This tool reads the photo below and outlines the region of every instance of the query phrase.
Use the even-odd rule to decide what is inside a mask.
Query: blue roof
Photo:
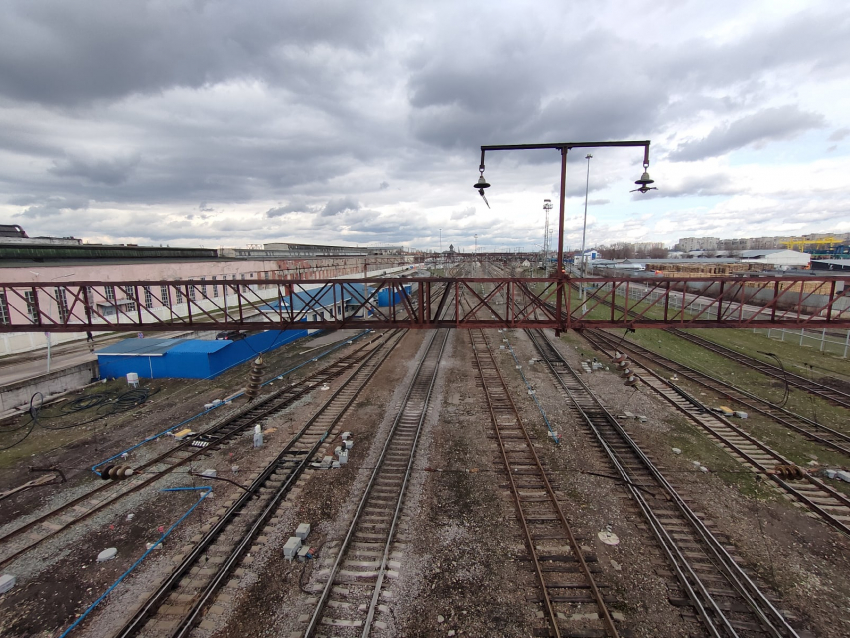
[[[334,297],[337,303],[345,303],[354,298],[355,303],[363,302],[363,284],[354,282],[348,283],[343,282],[339,284],[327,284],[305,291],[293,291],[292,295],[284,295],[281,299],[283,308],[288,309],[291,299],[294,311],[303,310],[311,299],[315,298],[311,304],[311,309],[315,308],[316,304],[326,307],[334,305]],[[269,304],[271,308],[277,309],[280,304],[276,301]]]
[[[189,352],[200,353],[212,353],[228,347],[234,342],[227,340],[217,340],[213,341],[203,340],[181,340],[181,342],[169,350],[169,353],[185,353]]]
[[[162,356],[168,351],[178,345],[191,340],[185,339],[128,338],[98,350],[96,355],[115,356],[127,355],[144,356]]]

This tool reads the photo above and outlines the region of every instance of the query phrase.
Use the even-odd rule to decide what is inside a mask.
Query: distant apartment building
[[[675,250],[686,252],[698,250],[717,250],[720,239],[715,237],[687,237],[679,240],[675,247]]]
[[[635,254],[647,254],[655,250],[662,250],[665,248],[665,244],[662,242],[639,242],[633,244]]]

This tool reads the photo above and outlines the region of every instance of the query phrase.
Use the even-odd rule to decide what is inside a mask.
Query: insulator
[[[249,382],[245,391],[245,395],[248,400],[253,400],[259,393],[262,381],[262,372],[265,368],[262,357],[258,357],[252,364],[251,370],[249,374]]]
[[[116,465],[108,465],[103,468],[100,473],[101,479],[106,480],[122,480],[131,476],[134,474],[134,470],[130,466]]]

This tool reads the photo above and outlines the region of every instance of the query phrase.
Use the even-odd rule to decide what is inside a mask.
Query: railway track
[[[784,371],[778,367],[711,341],[676,328],[667,328],[668,332],[711,351],[778,380],[785,382],[792,386],[822,398],[835,405],[850,408],[850,395],[831,387],[816,382],[790,372]]]
[[[634,363],[630,366],[646,385],[701,427],[732,456],[745,467],[756,473],[767,477],[786,495],[794,502],[808,509],[829,524],[845,534],[850,535],[850,498],[826,484],[821,480],[804,472],[801,480],[785,479],[777,470],[777,466],[794,466],[795,464],[727,419],[711,411],[697,399],[651,370]],[[596,342],[596,346],[605,351],[600,342]]]
[[[607,603],[612,598],[602,593],[607,586],[596,583],[590,564],[596,560],[595,556],[586,554],[579,544],[565,516],[499,369],[483,329],[469,330],[477,368],[516,510],[540,590],[544,611],[548,626],[536,635],[562,636],[597,635],[616,637],[621,636]],[[586,613],[590,605],[596,613]]]
[[[326,581],[319,588],[317,602],[303,635],[308,638],[326,631],[354,631],[364,637],[369,636],[374,626],[384,622],[377,619],[382,612],[378,605],[385,580],[390,575],[391,562],[399,521],[419,439],[428,408],[439,365],[450,331],[444,328],[433,333],[382,449],[343,541],[331,550],[332,566],[318,575]]]
[[[295,383],[255,400],[221,422],[212,426],[195,438],[184,442],[134,468],[134,475],[123,481],[107,481],[92,490],[6,533],[0,540],[0,567],[6,565],[42,543],[66,531],[73,526],[160,479],[167,474],[210,453],[250,428],[256,423],[284,409],[316,388],[345,374],[368,358],[382,336],[377,334],[351,352]]]
[[[708,634],[715,637],[758,635],[789,637],[798,635],[786,619],[758,586],[739,565],[738,561],[697,515],[617,421],[598,400],[540,330],[527,330],[528,334],[556,383],[578,412],[615,468],[625,487],[639,509],[673,569],[684,598],[699,618]]]
[[[129,638],[141,633],[149,637],[167,636],[173,638],[187,636],[201,619],[217,593],[239,564],[303,472],[333,437],[335,429],[356,398],[401,339],[406,331],[396,331],[371,349],[359,367],[300,430],[267,467],[263,469],[247,490],[227,506],[226,510],[167,578],[141,605],[129,621],[115,634],[116,638]]]
[[[652,363],[665,369],[684,379],[691,381],[715,392],[737,403],[751,411],[759,413],[825,447],[846,455],[850,458],[850,435],[840,432],[773,404],[762,398],[722,380],[667,358],[655,352],[629,342],[615,338],[606,332],[597,330],[584,330],[581,334],[600,350],[610,352],[618,350]]]
[[[665,331],[702,347],[723,357],[760,372],[770,377],[813,395],[818,396],[835,405],[850,409],[850,395],[837,389],[789,372],[771,364],[677,328],[666,328]],[[611,307],[612,303],[609,299],[596,298],[596,300],[606,306]],[[613,304],[614,309],[624,313],[625,308],[619,304]],[[628,310],[629,316],[636,316],[636,311]],[[571,284],[574,290],[578,290],[578,284]]]

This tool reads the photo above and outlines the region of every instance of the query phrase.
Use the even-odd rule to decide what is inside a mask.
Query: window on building
[[[150,308],[153,306],[153,299],[150,287],[148,286],[144,286],[144,301],[145,307]]]
[[[196,288],[193,284],[188,286],[189,299],[192,301],[196,301]]]
[[[57,305],[58,316],[61,323],[66,323],[68,316],[68,309],[65,287],[54,287],[54,293]]]
[[[241,280],[245,280],[246,278],[246,276],[243,272],[241,275]]]
[[[134,290],[133,286],[123,286],[122,289],[126,298],[129,299],[133,299],[134,297]]]
[[[265,280],[269,280],[270,278],[270,273],[269,271],[265,271]]]
[[[207,295],[207,288],[206,284],[202,284],[200,288],[201,288],[201,290],[202,296],[206,297]],[[206,280],[206,276],[199,277],[202,282]],[[192,298],[194,301],[194,296]]]
[[[182,304],[183,302],[183,295],[182,290],[179,286],[175,286],[175,290],[176,302],[178,304]]]
[[[111,302],[115,302],[115,289],[113,285],[104,286],[104,291],[106,299]]]
[[[169,292],[168,286],[164,285],[160,285],[160,290],[161,300],[164,307],[170,307],[170,303]]]
[[[10,315],[5,292],[0,292],[0,325],[6,325],[10,324]]]
[[[217,284],[213,284],[212,288],[213,296],[214,298],[219,296],[219,292]],[[217,276],[212,276],[212,279],[214,282],[217,281]]]
[[[25,291],[24,295],[27,307],[27,313],[31,322],[36,323],[38,322],[38,306],[35,291]]]

